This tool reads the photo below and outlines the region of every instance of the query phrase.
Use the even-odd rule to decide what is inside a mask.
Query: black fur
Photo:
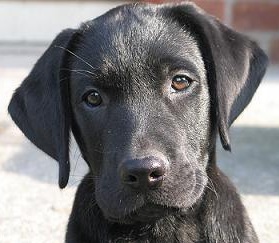
[[[143,4],[129,4],[114,9],[94,20],[86,22],[78,29],[61,32],[35,66],[30,74],[16,91],[9,106],[9,112],[18,126],[33,143],[59,162],[59,184],[61,188],[66,186],[70,172],[68,149],[70,128],[72,130],[84,158],[90,169],[78,189],[69,222],[66,238],[66,243],[129,242],[198,242],[202,243],[237,242],[254,243],[258,241],[245,210],[235,189],[227,177],[217,168],[215,155],[216,135],[218,130],[224,148],[230,150],[228,129],[250,101],[264,74],[267,64],[267,57],[259,47],[245,36],[230,29],[191,3],[157,5]],[[145,188],[134,189],[124,184],[121,178],[121,166],[131,160],[141,162],[147,159],[164,163],[165,172],[161,186],[153,190]],[[185,74],[193,80],[189,88],[178,92],[171,91],[172,78],[178,74]],[[91,107],[85,102],[86,93],[93,90],[98,91],[102,98],[101,106]]]

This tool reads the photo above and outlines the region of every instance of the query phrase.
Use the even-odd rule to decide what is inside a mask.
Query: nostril
[[[127,182],[132,182],[130,183],[137,182],[137,177],[133,175],[128,175],[126,179]]]
[[[122,178],[122,182],[125,184],[130,186],[134,188],[138,188],[140,186],[139,184],[139,180],[138,176],[132,174],[124,173],[123,173],[121,177]]]
[[[163,175],[164,174],[160,172],[162,171],[156,171],[152,172],[149,176],[151,180],[155,180],[161,178]]]

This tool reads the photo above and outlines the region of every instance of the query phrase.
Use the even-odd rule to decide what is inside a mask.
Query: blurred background
[[[0,243],[59,243],[63,242],[67,221],[71,208],[76,188],[87,169],[74,142],[71,147],[71,158],[72,168],[69,186],[63,190],[59,189],[57,183],[58,168],[56,162],[38,150],[27,140],[13,123],[7,113],[7,106],[13,91],[21,82],[51,41],[62,29],[70,27],[78,27],[81,22],[95,18],[111,8],[123,3],[123,1],[56,0],[36,0],[8,1],[0,0]],[[224,152],[218,145],[218,161],[220,166],[236,185],[241,195],[261,242],[268,243],[279,243],[279,83],[279,0],[195,0],[197,4],[211,14],[216,16],[224,23],[250,36],[258,42],[268,55],[270,59],[270,66],[262,83],[250,105],[235,123],[231,129],[232,153]],[[166,1],[155,1],[144,1],[146,2],[161,3]]]

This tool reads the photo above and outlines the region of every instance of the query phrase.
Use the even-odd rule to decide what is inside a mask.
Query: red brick
[[[224,20],[224,13],[225,5],[223,0],[193,0],[196,4],[210,14],[213,15],[222,20]]]
[[[240,30],[262,30],[266,31],[271,30],[279,30],[279,3],[273,2],[238,2],[233,6],[232,22],[234,27]]]
[[[193,2],[210,14],[213,15],[222,20],[224,19],[224,0],[193,0],[190,2]],[[181,0],[172,0],[174,1],[168,0],[146,0],[143,2],[161,3],[165,3],[184,2]]]
[[[271,63],[275,64],[279,64],[279,37],[277,38],[276,38],[271,41],[270,48],[270,55]]]
[[[156,3],[163,3],[166,1],[162,0],[143,0],[143,2]]]

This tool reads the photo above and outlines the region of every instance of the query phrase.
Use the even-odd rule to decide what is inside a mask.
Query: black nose
[[[155,189],[161,186],[163,179],[164,175],[166,172],[166,162],[158,158],[154,157],[146,157],[148,158],[127,160],[121,164],[120,169],[120,174],[122,183],[136,189]]]

